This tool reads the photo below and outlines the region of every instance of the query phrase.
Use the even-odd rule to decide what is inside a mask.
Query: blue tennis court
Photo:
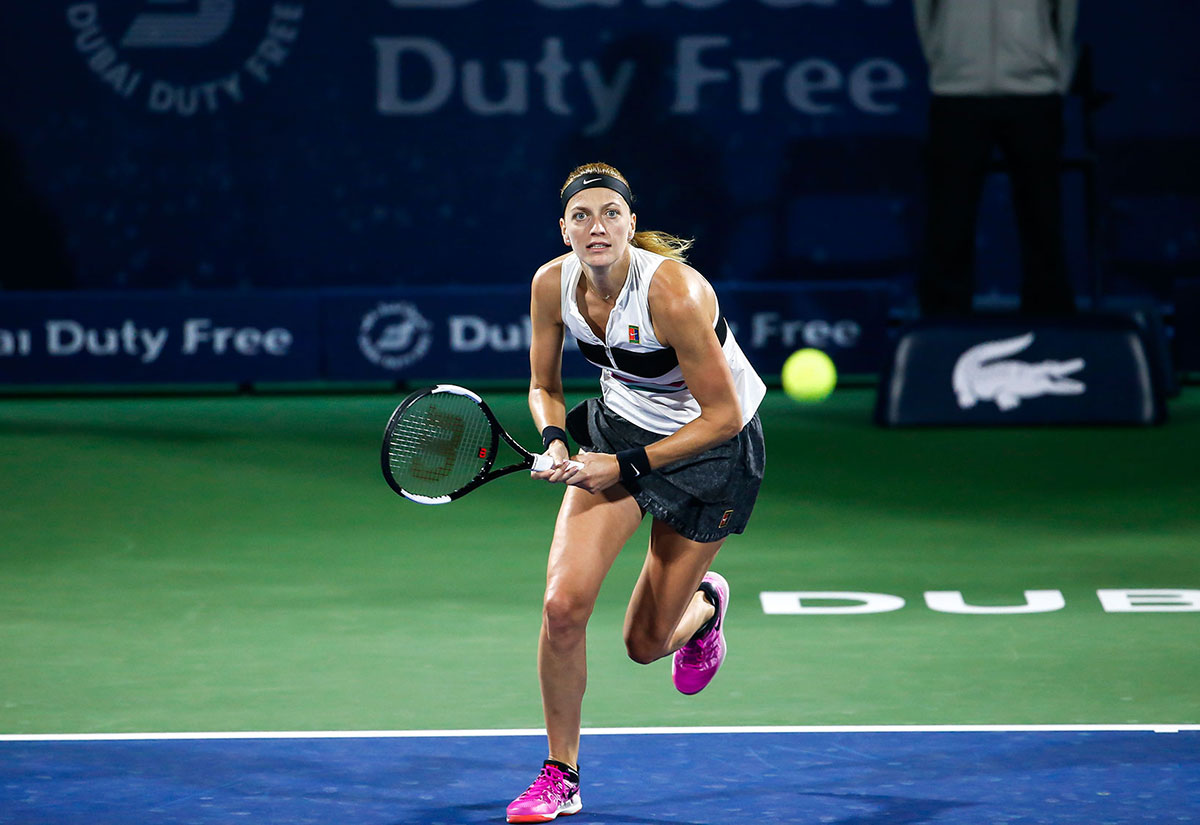
[[[1076,726],[1028,728],[834,728],[602,730],[584,732],[583,810],[571,823],[698,825],[742,822],[979,825],[983,823],[1180,823],[1200,821],[1200,727],[1173,728]],[[529,766],[544,757],[544,740],[536,731],[313,734],[184,734],[173,736],[8,738],[0,744],[0,822],[45,825],[131,823],[338,823],[342,825],[452,825],[503,821],[505,805],[529,780]]]

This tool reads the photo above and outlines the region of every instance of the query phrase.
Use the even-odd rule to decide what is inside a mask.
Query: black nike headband
[[[606,188],[617,192],[626,202],[632,211],[634,198],[629,186],[616,177],[601,173],[593,173],[578,175],[563,191],[561,197],[561,209],[564,213],[571,198],[580,191],[593,188]]]

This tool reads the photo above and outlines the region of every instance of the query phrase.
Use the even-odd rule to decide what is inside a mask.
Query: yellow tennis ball
[[[821,401],[830,395],[836,385],[837,375],[835,365],[828,355],[820,349],[806,348],[795,352],[788,357],[783,365],[781,378],[784,391],[793,400],[804,403]]]

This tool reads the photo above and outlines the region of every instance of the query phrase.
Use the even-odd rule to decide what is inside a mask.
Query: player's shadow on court
[[[766,819],[753,814],[755,790],[751,790],[743,799],[730,799],[728,793],[711,795],[711,803],[702,801],[705,795],[690,797],[689,802],[703,809],[704,815],[697,818],[677,819],[632,816],[625,813],[609,813],[600,808],[586,809],[570,819],[572,825],[724,825],[748,814],[755,821],[782,821],[799,823],[819,820],[834,825],[918,825],[935,821],[946,812],[961,808],[974,807],[975,803],[942,800],[846,793],[794,792],[797,799],[809,798],[827,800],[820,810],[806,811],[802,802],[798,802],[789,816],[783,821],[770,814]],[[465,823],[496,821],[496,812],[507,807],[507,799],[487,802],[431,808],[420,811],[418,821],[432,825],[459,825]],[[831,818],[829,800],[856,807],[871,806],[871,811],[850,814],[843,818]],[[728,810],[730,803],[737,807],[736,814]],[[412,820],[406,819],[394,825],[406,825]]]
[[[808,791],[796,793],[797,797],[812,797],[845,801],[854,804],[867,804],[876,808],[870,812],[856,813],[845,818],[821,820],[834,825],[918,825],[935,821],[946,812],[957,809],[975,807],[975,803],[928,799],[844,793],[824,793]],[[801,814],[796,821],[805,821]]]
[[[505,810],[510,800],[496,801],[425,809],[419,812],[416,819],[406,818],[398,821],[393,825],[411,825],[414,821],[431,825],[464,825],[468,823],[501,822],[497,812]],[[586,809],[568,820],[573,825],[716,825],[725,818],[709,820],[675,820],[658,817],[648,818]]]

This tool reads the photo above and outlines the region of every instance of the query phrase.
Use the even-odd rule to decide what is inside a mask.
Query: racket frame
[[[533,470],[543,457],[530,452],[508,434],[485,401],[477,394],[466,388],[451,384],[439,384],[414,391],[402,401],[393,413],[385,429],[381,457],[382,472],[389,486],[398,494],[417,503],[431,505],[448,503],[462,497],[487,482],[521,470]],[[487,455],[479,472],[466,484],[449,493],[438,496],[426,496],[406,490],[393,477],[390,464],[390,447],[394,432],[407,410],[421,398],[441,393],[448,393],[468,397],[482,410],[490,426],[491,440]],[[517,463],[493,470],[501,438],[522,458]]]

